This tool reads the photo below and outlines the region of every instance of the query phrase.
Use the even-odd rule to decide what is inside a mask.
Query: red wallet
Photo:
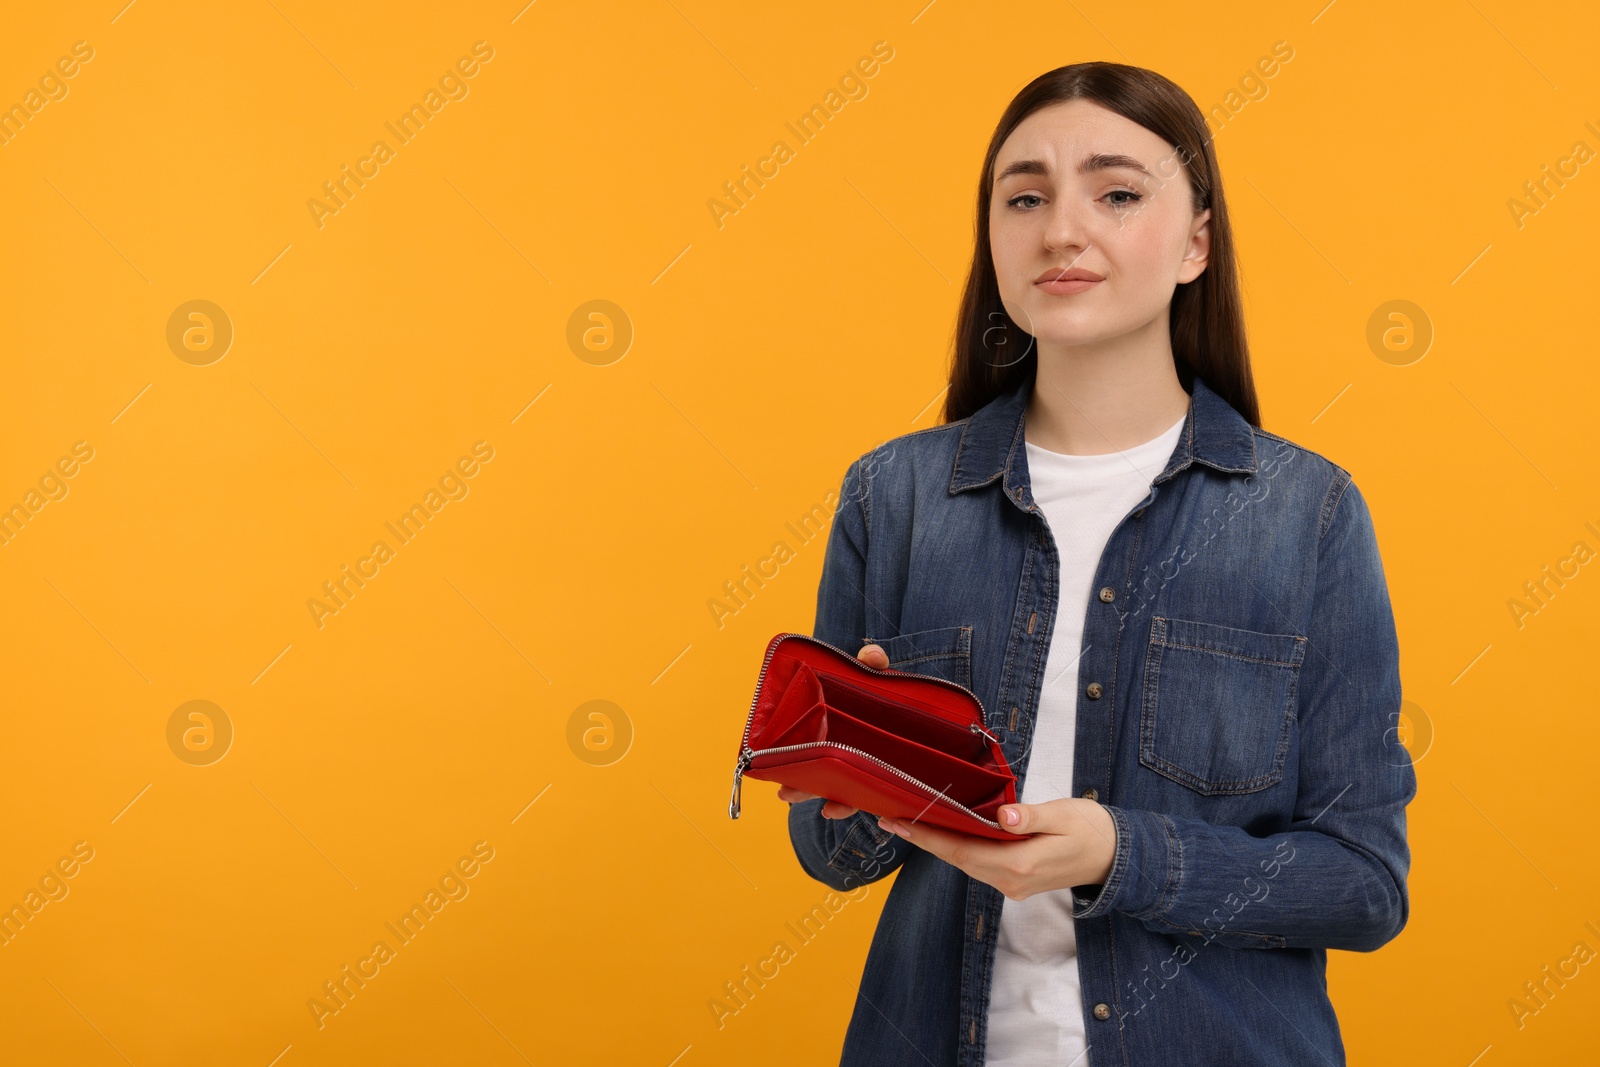
[[[870,666],[843,650],[801,633],[778,633],[768,644],[739,751],[729,809],[730,819],[739,817],[741,780],[746,776],[782,784],[881,816],[925,823],[964,833],[1002,840],[1021,840],[1029,836],[1004,830],[996,820],[1000,806],[1017,801],[1016,781],[997,739],[985,729],[983,704],[971,689],[941,678]]]

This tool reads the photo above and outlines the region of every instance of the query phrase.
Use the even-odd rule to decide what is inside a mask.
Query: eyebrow
[[[1081,175],[1099,170],[1117,168],[1131,169],[1150,177],[1146,167],[1136,159],[1128,155],[1111,153],[1095,153],[1084,158],[1075,169]],[[1048,176],[1049,167],[1041,160],[1025,159],[1008,164],[995,178],[996,184],[1013,175],[1031,175]]]

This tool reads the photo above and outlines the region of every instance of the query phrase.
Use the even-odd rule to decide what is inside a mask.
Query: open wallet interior
[[[738,817],[739,781],[744,776],[773,781],[875,814],[1002,840],[1021,840],[1030,835],[1010,833],[996,822],[1000,805],[1017,802],[1015,778],[996,739],[983,728],[982,702],[967,688],[935,677],[873,668],[837,648],[801,634],[778,634],[769,646],[741,747],[729,816]]]

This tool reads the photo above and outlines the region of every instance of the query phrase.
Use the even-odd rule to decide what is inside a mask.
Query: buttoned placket
[[[1073,784],[1086,783],[1079,795],[1090,800],[1111,799],[1110,773],[1118,655],[1123,634],[1119,590],[1126,601],[1144,528],[1142,518],[1160,490],[1155,484],[1112,531],[1098,563],[1085,628],[1088,646],[1079,663],[1079,677],[1089,679],[1079,692]],[[1055,611],[1059,605],[1059,560],[1046,518],[1025,485],[1005,490],[1010,501],[1033,517],[1025,555],[1019,609],[1008,644],[1007,671],[1001,685],[1006,729],[1003,752],[1017,774],[1019,799],[1026,774],[1029,740],[1033,735]],[[980,1030],[991,989],[998,925],[1005,897],[998,889],[970,878],[963,971],[969,976],[962,1007],[963,1038],[961,1063],[966,1067],[980,1065]],[[1080,989],[1083,1002],[1094,1001],[1091,1013],[1096,1021],[1109,1021],[1117,1014],[1110,968],[1080,967]],[[1075,923],[1079,959],[1111,959],[1112,919],[1108,916]],[[1091,1030],[1086,1036],[1090,1046],[1105,1038]],[[1027,723],[1026,735],[1017,731],[1022,721]]]

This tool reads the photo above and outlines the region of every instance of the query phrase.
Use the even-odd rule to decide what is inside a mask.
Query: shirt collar
[[[1002,476],[1005,493],[1019,503],[1025,503],[1028,483],[1024,444],[1025,411],[1035,379],[1036,364],[1013,389],[995,398],[970,416],[962,430],[948,491],[954,493],[983,486]],[[1193,378],[1190,404],[1174,451],[1165,469],[1152,480],[1159,484],[1196,462],[1230,473],[1254,473],[1257,469],[1253,426],[1197,374]]]

